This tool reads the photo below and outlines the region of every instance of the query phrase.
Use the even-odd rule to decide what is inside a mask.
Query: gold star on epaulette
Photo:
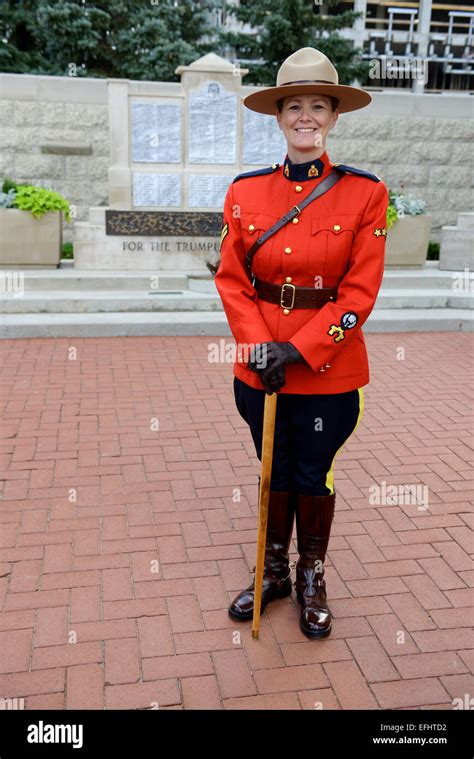
[[[382,230],[379,228],[375,228],[373,233],[376,237],[380,237],[382,233]]]
[[[319,176],[319,174],[318,170],[315,166],[313,163],[308,171],[308,176]]]
[[[381,229],[381,234],[386,237],[387,235],[387,230],[385,227]]]

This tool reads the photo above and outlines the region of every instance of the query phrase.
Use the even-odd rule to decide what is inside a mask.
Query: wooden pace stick
[[[254,605],[252,629],[252,638],[259,639],[261,601],[262,596],[268,513],[271,474],[272,468],[276,411],[278,394],[274,392],[270,395],[265,393],[262,452],[261,465],[261,475],[259,495],[257,554],[254,587]]]

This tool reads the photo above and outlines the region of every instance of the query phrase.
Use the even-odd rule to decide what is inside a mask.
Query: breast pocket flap
[[[311,234],[314,235],[322,231],[331,233],[336,237],[343,235],[354,236],[356,231],[359,220],[359,217],[350,217],[324,216],[326,217],[312,218],[311,225]]]

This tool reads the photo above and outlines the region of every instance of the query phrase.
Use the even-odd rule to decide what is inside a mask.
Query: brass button
[[[298,224],[299,222],[299,221],[298,217],[296,217],[292,219],[292,223],[294,224]]]
[[[283,313],[284,315],[288,315],[290,312],[290,310],[285,308],[284,310],[283,308]]]
[[[286,247],[284,250],[285,254],[291,254],[292,250],[290,247]]]
[[[303,188],[301,187],[303,186],[298,185],[295,187],[295,191],[297,192],[301,192]]]
[[[272,169],[276,169],[276,163],[273,163],[272,165]]]
[[[340,225],[334,225],[333,229],[335,230],[333,231],[339,231],[341,229]]]
[[[290,283],[292,282],[292,278],[290,277],[286,277],[285,281],[286,283]]]
[[[253,224],[250,224],[248,228],[249,233],[250,232],[253,232],[255,228]]]

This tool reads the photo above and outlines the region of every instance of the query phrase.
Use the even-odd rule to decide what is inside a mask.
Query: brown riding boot
[[[289,549],[293,530],[295,506],[295,495],[291,492],[270,491],[269,500],[265,558],[262,592],[261,614],[268,603],[278,598],[283,598],[290,595],[292,591],[291,570],[289,566]],[[255,575],[252,583],[235,597],[228,609],[228,613],[231,618],[239,620],[248,620],[253,618]]]
[[[300,629],[309,638],[325,637],[330,634],[332,627],[331,613],[327,603],[324,575],[324,565],[334,513],[336,493],[324,496],[314,496],[298,494],[296,508],[297,542],[299,557],[296,567],[296,578],[295,586],[298,601],[301,605]]]

